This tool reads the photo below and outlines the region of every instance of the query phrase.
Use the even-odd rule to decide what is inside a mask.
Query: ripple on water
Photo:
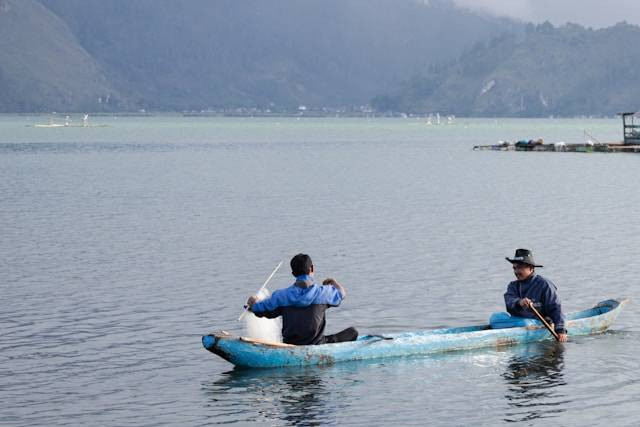
[[[312,255],[320,277],[335,276],[348,288],[348,296],[341,307],[328,310],[327,331],[354,325],[363,333],[381,333],[485,323],[491,312],[504,309],[502,295],[512,274],[503,258],[522,245],[532,247],[546,268],[541,271],[556,283],[567,311],[584,309],[606,298],[627,295],[637,301],[635,254],[640,227],[635,209],[640,203],[635,185],[640,156],[533,153],[479,153],[469,149],[480,142],[509,138],[523,132],[556,135],[562,139],[594,124],[590,121],[468,121],[463,127],[426,128],[414,120],[291,120],[204,120],[185,124],[178,118],[118,120],[123,125],[81,133],[42,133],[21,123],[8,134],[4,117],[0,145],[0,287],[4,303],[0,312],[0,422],[9,425],[195,425],[223,423],[266,425],[499,425],[507,423],[574,425],[628,425],[639,418],[635,400],[640,393],[638,316],[640,307],[632,301],[614,325],[616,332],[588,338],[574,338],[561,349],[548,342],[505,349],[347,364],[312,369],[239,372],[201,347],[200,334],[222,329],[241,334],[244,326],[236,320],[247,296],[258,288],[276,263],[302,251]],[[285,267],[272,279],[272,290],[292,283]],[[610,130],[618,136],[620,123],[611,121]]]

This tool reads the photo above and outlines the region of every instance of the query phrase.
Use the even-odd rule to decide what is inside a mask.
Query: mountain
[[[57,16],[35,0],[0,0],[0,112],[45,111],[74,109],[84,111],[102,111],[105,104],[98,101],[110,97],[112,107],[117,108],[123,107],[117,103],[118,93],[109,82],[98,63],[85,51],[66,24]]]
[[[277,0],[135,0],[0,0],[8,11],[0,15],[0,35],[4,35],[0,51],[0,96],[0,111],[25,111],[47,109],[83,110],[92,105],[97,109],[199,110],[208,108],[263,107],[288,110],[302,104],[312,107],[366,104],[376,94],[395,90],[398,83],[425,71],[429,65],[453,59],[478,40],[485,40],[519,24],[458,9],[448,0]]]
[[[640,88],[637,84],[636,70],[640,68],[640,53],[632,47],[640,43],[640,28],[624,23],[608,28],[595,30],[571,24],[556,28],[548,23],[535,26],[530,23],[523,32],[502,35],[486,43],[478,44],[455,60],[443,65],[431,67],[429,73],[406,80],[401,89],[376,96],[371,102],[378,111],[390,110],[419,113],[437,112],[467,116],[543,116],[610,115],[623,111],[634,111],[639,108]]]

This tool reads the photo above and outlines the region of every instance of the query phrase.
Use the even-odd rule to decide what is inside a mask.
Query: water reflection
[[[509,359],[507,371],[502,375],[508,385],[505,397],[507,401],[509,409],[506,414],[505,421],[510,422],[526,421],[541,418],[555,417],[565,411],[565,406],[569,399],[563,394],[562,389],[566,384],[563,373],[564,363],[564,346],[556,342],[540,342],[523,346]]]
[[[324,377],[333,375],[331,368],[324,369],[316,367],[312,369],[291,368],[259,371],[253,370],[235,370],[224,373],[222,378],[215,381],[203,384],[203,388],[210,401],[210,406],[216,409],[215,418],[222,423],[228,415],[232,419],[256,423],[266,423],[278,420],[283,421],[288,425],[306,425],[310,426],[330,424],[335,424],[337,419],[331,414],[337,414],[344,409],[345,403],[340,390],[331,390],[326,386],[327,382],[335,385],[335,381]],[[243,414],[244,420],[239,419],[239,414]]]

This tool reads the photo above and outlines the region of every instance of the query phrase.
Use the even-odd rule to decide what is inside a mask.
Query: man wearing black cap
[[[511,263],[517,280],[510,282],[504,297],[507,311],[514,316],[530,318],[537,318],[529,306],[535,307],[542,315],[551,319],[560,342],[567,342],[567,331],[564,326],[565,318],[561,308],[561,303],[556,292],[557,288],[552,282],[535,273],[535,267],[544,267],[536,264],[531,251],[527,249],[517,249],[512,259],[504,258]]]

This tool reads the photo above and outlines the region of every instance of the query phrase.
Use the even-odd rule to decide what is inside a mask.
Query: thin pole
[[[544,325],[547,329],[555,338],[555,339],[559,341],[559,337],[556,332],[555,332],[544,318],[531,303],[529,306],[538,318]]]
[[[259,289],[257,293],[260,293],[266,286],[281,266],[283,262],[281,261],[272,272],[263,284],[261,288]],[[237,321],[241,321],[246,314],[248,310],[249,306],[245,305],[243,311],[239,317]]]

